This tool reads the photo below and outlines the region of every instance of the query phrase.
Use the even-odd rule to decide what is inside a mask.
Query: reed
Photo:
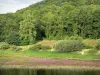
[[[64,67],[48,67],[50,68],[46,67],[38,67],[36,68],[1,68],[0,71],[0,75],[100,75],[100,69],[96,68],[97,69],[94,68],[92,68],[88,67],[90,68],[82,67],[84,68],[78,67],[66,67],[68,68]]]

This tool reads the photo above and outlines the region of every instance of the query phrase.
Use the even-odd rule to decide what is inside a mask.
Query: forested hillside
[[[82,37],[83,38],[89,38],[96,39],[100,38],[100,0],[43,0],[43,1],[29,6],[29,7],[19,10],[15,13],[0,14],[0,41],[2,42],[4,41],[10,43],[8,44],[23,45],[31,44],[35,43],[35,42],[43,39],[58,40],[64,39],[69,36],[75,36],[77,35]]]

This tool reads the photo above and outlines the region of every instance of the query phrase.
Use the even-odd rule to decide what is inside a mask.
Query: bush
[[[65,37],[64,35],[64,40],[68,40],[70,37],[66,35]]]
[[[77,40],[69,40],[65,41],[61,41],[56,44],[55,48],[57,52],[69,52],[78,51],[82,50],[83,46],[83,43],[81,41]]]
[[[36,44],[34,45],[28,49],[31,50],[37,50],[35,51],[44,50],[48,50],[52,48],[48,45]]]
[[[35,51],[41,50],[41,44],[36,44],[32,46],[28,49],[31,50],[37,50]]]
[[[48,45],[42,45],[41,48],[43,50],[50,50],[52,48]]]
[[[83,38],[77,35],[73,36],[72,36],[68,39],[73,40],[77,40],[82,41],[83,39]]]
[[[12,49],[10,50],[19,51],[23,49],[15,45],[13,45],[10,47]]]
[[[90,50],[86,53],[89,55],[95,55],[99,52],[96,50],[92,50],[94,49]]]
[[[90,49],[94,47],[87,44],[84,44],[83,47],[83,49]]]
[[[10,47],[10,45],[8,43],[4,42],[0,42],[0,49],[4,49],[2,50],[7,49],[11,48]]]
[[[18,33],[18,32],[13,31],[11,32],[10,33],[6,39],[4,40],[8,43],[14,45],[20,45],[20,37]]]
[[[95,48],[96,50],[100,50],[100,40],[96,43]]]

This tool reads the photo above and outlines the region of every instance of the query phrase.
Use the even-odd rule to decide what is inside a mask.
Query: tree
[[[4,32],[3,28],[4,30],[5,20],[4,15],[2,13],[0,16],[0,42],[4,41],[3,30]]]
[[[19,32],[22,46],[24,44],[28,45],[26,44],[31,44],[35,42],[36,38],[36,34],[35,21],[32,16],[32,13],[27,13],[27,14],[26,18],[22,21],[20,23],[20,31]],[[30,12],[32,11],[27,11]]]
[[[18,35],[18,31],[19,31],[19,24],[18,23],[19,22],[19,18],[16,17],[13,13],[8,13],[4,15],[1,15],[0,24],[1,27],[0,27],[0,30],[1,32],[0,33],[1,34],[1,38],[0,39],[2,41],[8,42],[9,44],[15,44],[15,45],[17,44],[18,45],[19,41],[18,41],[19,38],[18,37],[16,37],[16,34]],[[16,39],[17,41],[12,43],[11,41],[8,41],[8,40],[13,40],[14,41]],[[12,38],[12,34],[14,38]],[[16,33],[13,33],[13,32],[16,32]],[[12,33],[13,33],[13,34]],[[12,38],[12,39],[11,38]]]
[[[96,16],[96,18],[99,18],[99,16],[96,16],[96,14],[99,15],[99,13],[97,14],[96,12],[99,8],[98,9],[96,5],[89,5],[89,6],[84,6],[84,7],[81,7],[72,11],[70,15],[70,18],[73,24],[73,30],[75,31],[76,29],[75,28],[77,28],[77,34],[83,37],[83,38],[98,38],[98,33],[99,33],[98,28],[99,28],[99,20],[96,22],[96,21],[94,21],[95,20],[95,16]],[[97,28],[94,27],[97,26]],[[94,15],[95,15],[95,16]],[[76,26],[76,27],[75,27]]]
[[[44,38],[52,40],[61,40],[65,38],[67,36],[77,35],[83,37],[81,38],[86,38],[99,39],[100,37],[100,4],[100,0],[42,0],[44,1],[34,4],[33,4],[26,8],[19,10],[15,13],[0,14],[0,42],[7,42],[10,44],[12,44],[19,45],[20,43],[24,45],[25,44],[31,44],[35,42],[36,41],[42,40]]]

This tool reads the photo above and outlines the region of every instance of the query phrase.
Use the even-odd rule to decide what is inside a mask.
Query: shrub
[[[100,50],[100,40],[98,40],[97,44],[96,42],[95,48],[96,50]]]
[[[68,40],[70,37],[66,35],[65,37],[64,35],[64,40]]]
[[[42,45],[41,48],[43,50],[48,50],[52,48],[48,45]]]
[[[10,47],[10,45],[8,43],[4,42],[0,42],[0,49],[4,49],[2,50],[7,49],[11,48]]]
[[[96,50],[92,50],[94,49],[90,50],[86,53],[89,55],[91,54],[92,55],[96,55],[98,51]]]
[[[69,52],[78,51],[82,50],[83,46],[83,43],[81,41],[77,40],[69,40],[65,41],[61,41],[56,44],[55,48],[57,52]]]
[[[7,43],[14,45],[20,45],[20,37],[18,33],[18,32],[13,31],[11,32],[10,33],[5,40]]]
[[[83,38],[77,35],[73,36],[72,36],[68,39],[73,40],[77,40],[82,41],[83,39]]]
[[[83,47],[83,49],[89,49],[93,48],[93,46],[86,44],[84,44]]]
[[[41,44],[36,44],[32,46],[28,49],[31,50],[37,50],[35,51],[41,50]]]
[[[47,50],[52,48],[48,45],[36,44],[34,45],[28,49],[31,50],[37,50],[35,51],[43,50]]]
[[[10,47],[12,49],[10,50],[19,51],[23,49],[15,45],[13,45]]]

